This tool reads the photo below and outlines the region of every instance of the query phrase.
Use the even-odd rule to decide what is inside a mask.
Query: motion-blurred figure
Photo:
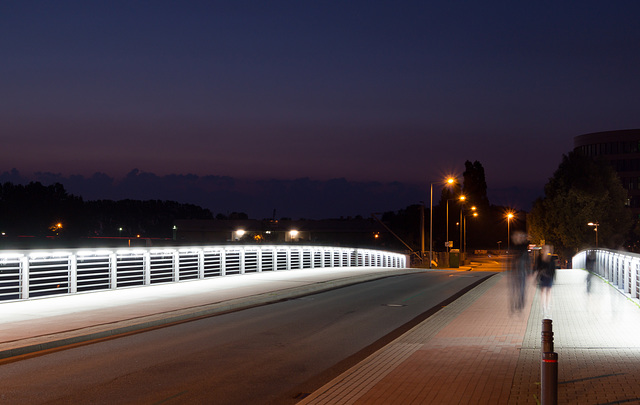
[[[540,291],[540,296],[543,314],[543,319],[551,319],[551,288],[554,281],[557,264],[557,258],[553,253],[553,247],[550,245],[544,245],[542,248],[536,263],[536,269]]]
[[[531,262],[528,250],[528,241],[527,236],[524,232],[518,231],[512,234],[513,249],[509,258],[508,267],[510,281],[511,293],[510,301],[512,311],[522,311],[525,302],[526,280],[531,268]]]
[[[587,277],[586,281],[587,289],[587,293],[590,293],[591,289],[591,281],[594,274],[595,268],[596,255],[595,251],[589,251],[586,257],[586,263]]]

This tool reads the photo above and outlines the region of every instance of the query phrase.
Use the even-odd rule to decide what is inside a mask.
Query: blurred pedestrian
[[[526,295],[526,279],[531,270],[531,262],[528,250],[528,240],[527,236],[524,232],[518,231],[513,233],[512,237],[513,247],[508,263],[509,279],[511,291],[510,302],[512,311],[521,311],[524,306]]]
[[[540,289],[540,297],[543,315],[543,319],[551,319],[551,289],[554,281],[557,264],[557,258],[553,253],[553,246],[544,244],[536,261],[536,267],[535,265],[538,281],[538,285]]]
[[[595,271],[595,267],[596,255],[595,251],[592,250],[587,253],[586,258],[586,263],[587,277],[586,281],[587,289],[587,293],[590,293],[591,289],[591,282]]]

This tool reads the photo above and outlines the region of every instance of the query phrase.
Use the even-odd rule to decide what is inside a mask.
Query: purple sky
[[[88,178],[98,171],[118,181],[135,169],[158,176],[180,175],[225,176],[243,180],[291,180],[305,178],[320,182],[342,177],[350,182],[398,182],[423,189],[449,171],[462,172],[465,160],[482,162],[490,189],[518,188],[539,191],[573,145],[573,137],[584,133],[640,127],[640,30],[638,1],[545,1],[527,2],[487,1],[353,1],[8,1],[0,3],[0,172],[16,169],[24,176],[46,171],[67,179],[75,174]],[[502,193],[500,203],[521,198]],[[410,198],[398,208],[415,202]]]

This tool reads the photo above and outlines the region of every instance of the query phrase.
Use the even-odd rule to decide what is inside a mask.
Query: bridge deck
[[[392,404],[425,403],[456,404],[462,403],[535,404],[540,395],[540,342],[542,317],[538,290],[530,279],[525,307],[521,312],[511,312],[509,302],[510,290],[506,273],[494,276],[303,400],[303,404]],[[202,314],[217,312],[324,289],[337,285],[411,270],[362,268],[345,272],[338,269],[307,270],[269,273],[219,279],[214,300],[207,281],[180,283],[180,287],[157,286],[33,301],[0,304],[0,358],[116,333]],[[587,273],[580,270],[559,270],[552,292],[552,313],[556,352],[559,357],[559,403],[601,404],[606,403],[640,403],[640,309],[635,301],[628,299],[607,283],[594,276],[588,293],[586,283]]]
[[[94,339],[101,338],[196,317],[249,307],[372,279],[422,270],[411,269],[358,267],[276,271],[220,277],[194,281],[139,287],[13,302],[0,303],[0,359]]]

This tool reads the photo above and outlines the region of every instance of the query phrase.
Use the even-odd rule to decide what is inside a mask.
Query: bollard
[[[544,319],[542,325],[542,347],[541,370],[541,405],[557,405],[558,362],[558,355],[554,352],[553,341],[552,321],[549,319]]]

